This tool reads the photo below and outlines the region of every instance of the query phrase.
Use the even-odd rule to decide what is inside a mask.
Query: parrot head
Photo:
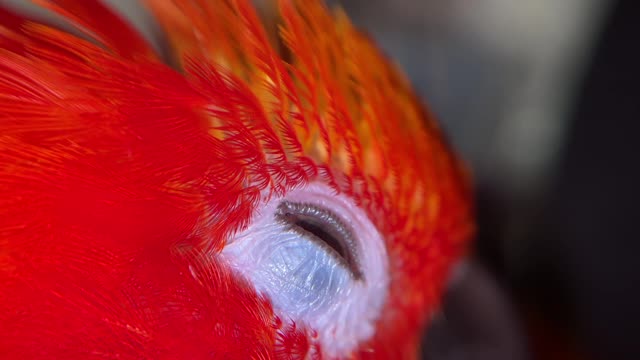
[[[163,30],[171,54],[163,57],[133,27],[102,3],[92,0],[39,0],[35,3],[61,16],[71,27],[52,25],[0,7],[0,334],[0,357],[10,359],[344,359],[415,359],[422,329],[436,309],[451,266],[465,251],[473,226],[468,175],[444,139],[434,119],[420,103],[407,81],[366,36],[355,29],[341,10],[329,11],[320,1],[284,0],[256,9],[249,0],[148,0],[143,3]]]

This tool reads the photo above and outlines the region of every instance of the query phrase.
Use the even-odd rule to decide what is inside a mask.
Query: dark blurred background
[[[640,251],[636,227],[639,178],[640,88],[640,5],[637,1],[577,0],[396,0],[345,0],[341,2],[356,23],[369,31],[393,59],[403,66],[416,87],[440,119],[452,142],[468,161],[475,173],[479,230],[472,258],[454,279],[442,313],[436,317],[428,333],[423,351],[426,359],[640,359],[640,271],[636,268]]]
[[[430,360],[497,360],[546,359],[557,360],[640,359],[640,271],[636,269],[640,255],[637,202],[640,183],[639,173],[640,97],[640,5],[632,0],[333,0],[344,7],[357,25],[369,32],[394,61],[403,66],[413,84],[439,118],[451,141],[474,170],[479,230],[471,258],[456,270],[443,309],[433,320],[424,343],[423,357]],[[149,21],[149,16],[133,0],[110,0],[138,25]],[[141,24],[144,33],[154,38],[154,30]],[[25,4],[25,0],[5,0],[12,4]]]

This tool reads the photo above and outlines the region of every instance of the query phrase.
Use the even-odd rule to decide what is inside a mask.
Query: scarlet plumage
[[[179,65],[177,70],[165,65],[140,35],[96,0],[44,0],[36,2],[57,12],[84,30],[87,40],[4,9],[0,13],[0,294],[0,356],[4,358],[238,358],[316,359],[323,355],[311,328],[276,317],[269,301],[216,257],[228,238],[248,225],[265,192],[275,197],[313,181],[326,183],[361,206],[386,240],[391,276],[391,291],[373,337],[350,355],[363,358],[414,358],[422,325],[435,308],[450,265],[462,254],[473,227],[467,177],[431,117],[423,108],[404,79],[366,37],[354,29],[342,12],[329,13],[319,1],[280,0],[277,18],[262,21],[248,0],[149,0],[145,2],[165,29]]]

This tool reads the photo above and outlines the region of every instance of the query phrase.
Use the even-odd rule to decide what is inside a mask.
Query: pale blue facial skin
[[[326,244],[280,220],[276,214],[269,219],[265,219],[251,231],[233,240],[237,247],[236,251],[242,251],[245,256],[249,254],[250,271],[246,275],[260,292],[264,292],[277,308],[284,309],[291,318],[302,318],[310,316],[321,316],[333,306],[340,303],[340,299],[348,296],[355,282],[354,275],[344,262],[337,258],[337,253],[327,249]]]
[[[218,256],[240,275],[253,285],[256,291],[270,301],[276,314],[285,322],[292,322],[318,335],[315,339],[322,347],[324,354],[330,358],[345,356],[359,344],[371,338],[375,332],[375,324],[381,313],[387,298],[389,282],[389,268],[385,243],[381,235],[361,208],[346,196],[338,194],[326,185],[316,183],[290,192],[282,198],[268,198],[258,208],[248,227],[233,237]]]
[[[275,223],[273,228],[267,228],[261,233],[264,237],[259,249],[254,249],[254,253],[257,258],[255,271],[252,276],[254,282],[265,284],[273,302],[286,309],[294,316],[299,316],[306,312],[320,312],[332,304],[351,281],[352,276],[347,269],[338,262],[320,246],[294,231],[282,230],[282,225]]]

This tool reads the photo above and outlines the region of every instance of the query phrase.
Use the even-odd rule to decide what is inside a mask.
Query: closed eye
[[[301,235],[316,243],[320,246],[330,255],[343,266],[347,268],[356,279],[363,279],[363,275],[358,262],[358,251],[356,241],[352,230],[335,214],[329,210],[309,203],[295,203],[284,201],[279,206],[274,216],[290,229],[296,231]]]

